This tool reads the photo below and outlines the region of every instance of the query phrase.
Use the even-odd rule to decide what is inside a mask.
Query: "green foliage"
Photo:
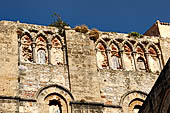
[[[55,13],[51,16],[55,19],[54,20],[49,26],[58,27],[56,28],[63,29],[64,27],[65,26],[69,26],[67,23],[62,20],[60,15],[56,13]]]
[[[143,36],[143,35],[137,32],[132,32],[128,34],[129,37],[140,38],[144,37]]]

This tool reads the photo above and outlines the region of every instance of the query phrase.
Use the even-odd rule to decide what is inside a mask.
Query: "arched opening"
[[[120,60],[121,57],[120,56],[118,47],[113,43],[112,43],[109,48],[110,48],[111,51],[110,52],[109,56],[110,56],[109,60],[109,64],[111,68],[111,69],[118,70],[116,69],[121,69],[122,68],[121,63],[121,58]]]
[[[143,47],[139,45],[136,47],[135,61],[136,59],[136,67],[137,71],[144,71],[144,73],[147,69],[146,66],[147,68],[145,55],[144,52],[145,54]]]
[[[40,48],[37,52],[37,63],[41,64],[45,64],[46,62],[47,57],[46,59],[46,53],[44,49]]]
[[[29,62],[27,63],[32,62],[33,62],[32,47],[31,48],[32,41],[30,37],[27,35],[25,35],[21,37],[21,44],[20,49],[20,53],[21,57],[20,55],[20,61],[23,62]]]
[[[135,105],[133,109],[133,113],[138,113],[141,107],[140,105]]]
[[[36,62],[40,64],[44,64],[47,63],[48,59],[47,44],[47,42],[44,37],[40,36],[38,38],[37,36],[36,43]]]
[[[51,63],[54,65],[58,65],[56,64],[60,65],[58,64],[63,64],[63,55],[62,46],[59,40],[55,37],[56,38],[53,38],[51,42],[52,42],[51,56]]]
[[[108,66],[108,60],[106,52],[106,48],[103,44],[102,42],[99,42],[96,47],[97,49],[96,58],[97,56],[97,64],[99,69],[106,69]]]
[[[149,60],[148,58],[149,63],[149,67],[151,72],[160,72],[160,66],[159,61],[158,54],[156,50],[153,46],[150,46],[148,50],[149,54]]]
[[[145,61],[143,57],[139,57],[137,58],[137,62],[136,66],[138,71],[146,71],[146,65]]]
[[[132,56],[132,46],[131,48],[130,44],[126,43],[125,45],[124,43],[124,51],[123,58],[125,62],[124,61],[125,70],[130,71],[130,70],[134,70],[134,60]]]
[[[52,99],[54,100],[49,100],[49,113],[62,113],[62,106],[60,100]]]
[[[132,113],[138,113],[140,109],[141,108],[144,101],[145,100],[138,98],[136,98],[132,100],[129,104],[129,112]]]

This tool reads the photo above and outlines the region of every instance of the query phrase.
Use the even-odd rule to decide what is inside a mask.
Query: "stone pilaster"
[[[133,51],[132,54],[132,58],[133,56],[135,70],[137,71],[136,61],[135,57],[136,55],[136,51]]]
[[[51,50],[52,46],[49,42],[47,45],[48,57],[48,64],[51,64]]]
[[[121,50],[118,52],[120,52],[121,60],[122,69],[125,69],[125,66],[123,56],[123,52],[125,51]]]
[[[36,43],[33,42],[31,45],[32,49],[33,63],[36,63],[36,55],[35,57],[36,52],[35,51]]]

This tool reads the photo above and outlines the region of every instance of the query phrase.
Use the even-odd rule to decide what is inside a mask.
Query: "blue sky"
[[[80,25],[84,24],[91,28],[96,28],[102,31],[111,32],[121,32],[126,33],[134,31],[136,32],[143,33],[158,19],[163,22],[170,22],[170,0],[1,0],[0,5],[0,20],[6,20],[15,21],[19,20],[21,22],[33,24],[46,25],[50,24],[54,19],[50,16],[55,12],[61,15],[62,19],[72,26]]]

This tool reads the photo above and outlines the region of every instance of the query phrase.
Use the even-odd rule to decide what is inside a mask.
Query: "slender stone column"
[[[52,46],[49,42],[47,45],[48,57],[48,64],[51,64],[51,50]]]
[[[158,56],[160,67],[160,72],[163,68],[162,59],[161,57],[161,54],[159,52]]]
[[[32,49],[32,51],[33,63],[36,63],[36,58],[35,51],[36,43],[33,42],[31,45]]]
[[[125,66],[123,56],[123,50],[118,51],[120,52],[121,60],[122,69],[125,69]]]
[[[19,39],[21,39],[19,35],[18,36],[18,65],[22,64],[21,63],[21,40]]]
[[[64,44],[62,48],[63,54],[63,61],[64,65],[67,65],[67,61],[66,56],[67,58],[66,51],[66,45]]]
[[[134,51],[133,50],[132,55],[134,62],[135,70],[138,71],[137,69],[135,55],[136,57],[136,51]]]
[[[148,68],[146,70],[150,72],[151,70],[149,64],[149,52],[145,52],[146,60],[146,66],[147,64],[146,68]]]
[[[111,69],[110,64],[111,57],[110,54],[111,51],[110,48],[107,48],[106,50],[106,54],[108,62],[108,68]]]

